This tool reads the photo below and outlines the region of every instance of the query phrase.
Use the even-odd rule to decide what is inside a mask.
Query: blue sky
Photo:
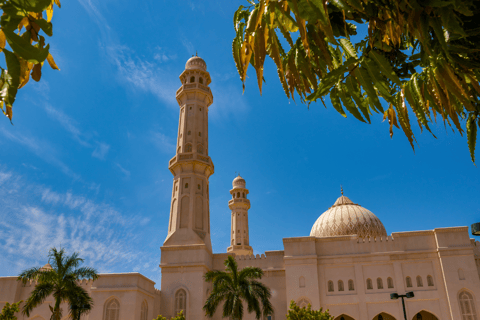
[[[264,92],[260,97],[253,69],[249,74],[244,95],[231,55],[233,12],[246,1],[144,1],[139,4],[124,0],[63,0],[63,7],[54,14],[54,36],[50,39],[52,53],[62,71],[54,71],[45,66],[41,83],[30,82],[19,93],[14,108],[14,127],[5,119],[0,122],[0,189],[0,276],[16,275],[25,268],[45,264],[48,248],[62,245],[70,252],[79,251],[88,264],[103,272],[140,272],[160,284],[159,249],[166,237],[173,175],[167,169],[169,159],[174,156],[178,119],[178,107],[174,96],[186,61],[196,51],[206,62],[212,78],[214,101],[209,114],[209,151],[217,172],[210,178],[211,233],[214,252],[225,252],[229,243],[230,215],[228,204],[232,180],[239,171],[245,179],[250,192],[250,242],[256,253],[283,249],[282,238],[309,235],[312,224],[340,195],[340,184],[349,198],[375,213],[383,221],[388,233],[467,225],[480,220],[479,198],[480,174],[470,160],[465,138],[438,123],[433,129],[438,139],[416,130],[418,145],[414,154],[402,133],[397,129],[392,141],[381,115],[375,115],[371,125],[360,123],[351,116],[344,120],[328,103],[328,110],[318,103],[308,107],[287,100],[280,85],[272,61],[266,63]]]

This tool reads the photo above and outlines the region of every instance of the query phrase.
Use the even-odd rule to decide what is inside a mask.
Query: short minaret
[[[232,211],[231,230],[231,245],[227,248],[227,252],[239,255],[253,255],[253,250],[249,243],[248,213],[250,206],[250,201],[246,198],[249,192],[246,188],[246,181],[239,175],[232,181],[233,189],[229,191],[233,198],[229,202],[229,207]]]
[[[174,177],[173,181],[172,196],[170,211],[170,218],[167,237],[164,243],[164,247],[192,245],[205,245],[211,253],[209,206],[209,178],[214,172],[214,166],[209,156],[208,139],[208,107],[213,103],[213,97],[209,85],[211,81],[205,61],[198,56],[194,56],[187,61],[185,69],[180,76],[181,86],[176,93],[176,98],[179,105],[179,120],[178,135],[176,147],[176,155],[169,161],[169,168]]]

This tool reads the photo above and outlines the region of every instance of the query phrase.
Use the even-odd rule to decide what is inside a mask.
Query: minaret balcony
[[[198,83],[187,83],[189,84],[184,84],[177,90],[176,95],[177,100],[181,100],[181,97],[184,93],[189,92],[197,92],[205,94],[210,97],[213,103],[213,96],[211,90],[208,86]]]
[[[214,166],[210,156],[205,156],[197,153],[193,153],[180,153],[173,157],[169,162],[169,168],[172,173],[174,173],[175,167],[179,166],[190,165],[195,165],[198,167],[205,167],[205,170],[211,171],[209,175],[213,174],[214,170]]]
[[[248,208],[250,208],[250,203],[249,199],[243,198],[237,198],[229,200],[228,205],[229,203],[229,207],[233,206],[237,207],[240,206],[244,206]]]

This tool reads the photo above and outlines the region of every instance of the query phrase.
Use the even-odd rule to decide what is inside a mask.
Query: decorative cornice
[[[320,237],[315,237],[315,242],[323,242],[342,241],[356,240],[359,238],[358,235],[340,235],[338,236]]]
[[[316,238],[312,236],[307,236],[305,237],[297,237],[287,238],[283,238],[283,242],[285,243],[302,242],[311,242],[315,241]]]
[[[440,233],[457,232],[467,232],[468,234],[468,227],[466,226],[463,226],[459,227],[453,227],[439,228],[435,228],[433,231],[436,233]]]

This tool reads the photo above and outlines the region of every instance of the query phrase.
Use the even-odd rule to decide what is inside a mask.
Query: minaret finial
[[[195,56],[198,56],[198,52],[197,50]]]
[[[343,186],[341,184],[341,191],[342,197],[344,195],[343,190]]]

